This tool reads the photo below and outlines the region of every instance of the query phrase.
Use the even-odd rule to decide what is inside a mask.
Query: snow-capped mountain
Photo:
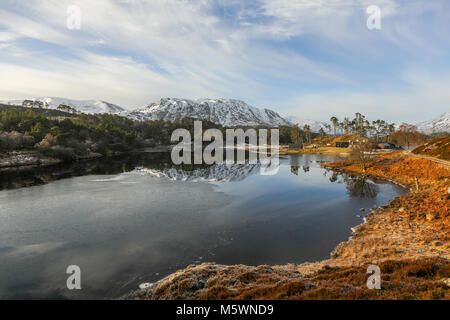
[[[117,114],[125,111],[126,110],[114,104],[103,101],[97,100],[76,100],[63,98],[53,97],[39,97],[33,99],[21,100],[1,101],[0,103],[14,105],[21,105],[25,107],[38,108],[54,109],[58,109],[62,111],[73,112],[78,112],[90,114],[97,114],[104,113]]]
[[[149,174],[153,176],[161,178],[162,177],[177,181],[191,181],[195,182],[199,181],[212,182],[221,182],[240,181],[252,175],[259,174],[260,172],[261,164],[232,164],[220,163],[204,168],[200,168],[190,171],[174,168],[166,168],[161,170],[141,167],[135,169],[135,172]]]
[[[233,99],[200,99],[194,100],[170,98],[164,98],[159,101],[130,112],[125,112],[122,114],[136,120],[160,120],[171,121],[188,117],[203,120],[207,120],[223,126],[244,126],[265,125],[269,126],[292,125],[289,121],[283,118],[274,111],[267,109],[260,109],[251,106],[242,101]]]
[[[434,119],[419,123],[417,126],[418,130],[427,134],[430,134],[440,132],[450,132],[450,111],[449,111]]]
[[[311,132],[319,132],[322,127],[326,133],[325,125],[327,124],[324,122],[308,119],[302,119],[296,116],[288,116],[284,118],[294,124],[298,124],[299,128],[302,129],[305,125],[309,125],[311,129]]]
[[[188,117],[203,120],[207,120],[226,127],[239,126],[251,126],[260,125],[276,127],[282,125],[292,126],[291,122],[282,117],[277,113],[269,109],[260,109],[249,105],[242,101],[233,99],[202,99],[192,100],[186,99],[164,98],[147,106],[130,111],[124,109],[117,105],[103,101],[97,100],[80,100],[52,97],[40,97],[35,99],[18,100],[0,101],[1,104],[20,105],[25,107],[36,108],[57,109],[63,111],[75,113],[100,114],[101,113],[118,114],[138,121],[151,120],[159,120],[172,121]]]

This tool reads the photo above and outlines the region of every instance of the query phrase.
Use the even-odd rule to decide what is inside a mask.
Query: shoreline
[[[106,156],[101,154],[93,152],[87,155],[83,156],[79,156],[75,158],[70,161],[65,161],[61,158],[46,156],[41,153],[37,151],[31,150],[25,150],[23,151],[14,151],[9,153],[4,157],[0,158],[0,171],[5,170],[19,170],[33,168],[46,167],[60,164],[65,162],[67,163],[85,161],[101,158]]]
[[[348,156],[351,152],[351,148],[345,148],[327,147],[329,148],[319,147],[321,148],[313,149],[303,149],[297,148],[293,149],[285,148],[280,148],[279,153],[281,155],[298,155],[309,154],[330,155],[344,155]]]
[[[140,289],[125,295],[120,299],[321,299],[325,298],[350,299],[390,299],[405,298],[416,299],[449,298],[450,274],[450,213],[447,208],[450,203],[449,170],[431,161],[424,159],[410,159],[402,153],[396,152],[379,156],[371,168],[364,173],[346,160],[321,165],[326,168],[355,175],[363,174],[369,178],[382,179],[401,186],[410,191],[406,194],[396,197],[384,205],[373,209],[364,216],[364,222],[352,228],[352,233],[349,240],[339,243],[330,254],[330,258],[321,261],[277,266],[255,266],[233,265],[226,266],[209,263],[189,266],[153,283],[143,284]],[[383,279],[382,290],[370,290],[365,287],[366,266],[377,263],[384,273],[390,273],[387,282]],[[348,294],[349,272],[358,276],[358,281],[351,286],[355,292]],[[414,190],[414,175],[420,174],[420,190]],[[417,277],[427,270],[436,270],[432,275]],[[432,206],[436,200],[443,201],[439,210]],[[404,161],[410,165],[412,160],[413,164],[409,172],[404,166]],[[324,273],[330,277],[326,286],[323,281]],[[424,268],[415,273],[406,271],[415,268]],[[431,208],[427,211],[425,205],[422,209],[422,203],[430,204]],[[413,283],[418,283],[424,287],[414,288]],[[292,291],[292,286],[296,287],[298,291]]]
[[[4,157],[0,157],[0,172],[7,171],[18,171],[27,169],[49,167],[64,163],[68,164],[73,163],[98,159],[102,158],[115,157],[135,153],[159,153],[170,152],[171,147],[166,145],[157,145],[159,146],[151,147],[138,148],[125,152],[116,152],[113,154],[102,154],[93,152],[84,156],[79,156],[69,161],[65,161],[62,159],[54,157],[46,156],[39,152],[34,150],[30,150],[12,151],[2,155]]]

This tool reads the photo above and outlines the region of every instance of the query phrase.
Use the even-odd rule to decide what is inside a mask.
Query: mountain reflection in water
[[[211,165],[174,165],[170,158],[170,153],[138,153],[128,156],[106,158],[45,167],[38,167],[0,172],[0,190],[11,189],[44,184],[61,179],[86,175],[108,175],[134,171],[149,174],[157,177],[166,178],[177,181],[194,181],[227,182],[240,181],[252,175],[260,174],[261,163],[254,164],[222,163]],[[351,197],[364,197],[375,198],[379,191],[377,185],[362,177],[335,172],[331,172],[329,182],[345,183]],[[310,161],[306,160],[300,165],[300,158],[296,156],[290,156],[290,163],[291,173],[298,176],[300,167],[304,173],[310,172]]]

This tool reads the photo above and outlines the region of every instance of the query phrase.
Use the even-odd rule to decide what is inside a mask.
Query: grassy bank
[[[352,149],[350,148],[325,147],[317,147],[319,148],[304,149],[280,148],[279,154],[281,155],[300,154],[350,154],[350,153]]]

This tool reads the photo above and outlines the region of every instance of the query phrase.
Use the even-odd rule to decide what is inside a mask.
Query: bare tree
[[[348,117],[345,117],[343,122],[343,126],[345,133],[345,134],[349,134],[349,131],[351,123]]]
[[[423,134],[419,132],[418,133],[417,127],[411,124],[406,123],[402,123],[399,127],[397,131],[395,132],[394,137],[397,143],[401,145],[406,146],[409,150],[411,145],[415,145],[423,143],[425,139]]]
[[[292,127],[290,133],[290,138],[292,143],[298,144],[299,142],[300,131],[298,125],[299,124],[294,124],[296,125]]]
[[[306,139],[308,143],[311,143],[311,130],[310,126],[305,124],[303,129],[305,133]]]
[[[336,138],[336,130],[339,122],[337,117],[334,116],[330,118],[330,122],[332,123],[334,130],[334,135]]]
[[[356,163],[360,164],[362,167],[363,172],[366,172],[367,167],[369,163],[370,163],[374,156],[372,145],[368,142],[363,142],[361,143],[353,146],[351,153],[351,159]]]

